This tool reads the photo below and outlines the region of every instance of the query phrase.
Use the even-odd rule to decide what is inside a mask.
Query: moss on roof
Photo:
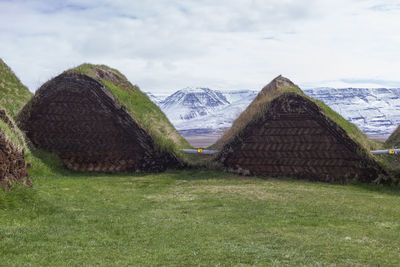
[[[3,107],[11,117],[15,119],[17,114],[20,110],[28,101],[32,97],[32,93],[21,82],[11,69],[6,65],[2,59],[0,59],[0,107]]]
[[[400,146],[400,124],[396,129],[390,136],[386,141],[386,145],[391,146],[396,146],[396,147]]]
[[[249,123],[259,120],[264,114],[269,107],[271,102],[278,97],[287,94],[298,94],[314,102],[325,116],[330,119],[343,129],[348,135],[351,138],[359,144],[364,149],[363,154],[367,154],[372,156],[368,151],[381,148],[381,144],[370,139],[355,125],[346,120],[340,115],[334,111],[322,102],[314,99],[304,94],[302,90],[288,79],[279,75],[273,81],[263,88],[257,96],[244,112],[235,120],[232,126],[217,142],[214,147],[221,150],[224,145],[233,141],[236,137],[241,135],[242,131],[246,128]]]
[[[152,102],[146,94],[142,92],[137,85],[132,85],[124,75],[117,70],[104,65],[83,64],[67,71],[64,73],[74,73],[86,75],[96,80],[104,85],[112,94],[119,103],[119,104],[124,106],[132,116],[153,138],[157,147],[164,151],[172,151],[176,154],[183,155],[179,149],[184,148],[191,147],[187,141],[181,136],[158,106]]]

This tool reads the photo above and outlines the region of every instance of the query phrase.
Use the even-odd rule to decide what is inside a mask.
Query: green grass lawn
[[[42,176],[38,177],[33,169],[35,189],[17,189],[0,197],[0,266],[15,266],[156,265],[242,265],[305,265],[310,266],[345,265],[400,266],[400,192],[380,186],[352,185],[334,185],[292,180],[246,178],[216,171],[195,169],[154,174],[92,175],[63,171],[55,175],[40,169]]]

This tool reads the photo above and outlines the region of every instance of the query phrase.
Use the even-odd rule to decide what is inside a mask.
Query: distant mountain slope
[[[157,103],[175,126],[182,134],[187,135],[191,133],[197,134],[203,132],[220,131],[230,127],[232,123],[256,96],[258,92],[251,90],[229,91],[216,91],[209,89],[206,90],[196,89],[191,90],[185,89],[176,92],[164,100]],[[347,120],[357,125],[363,132],[372,137],[377,137],[383,139],[388,137],[400,123],[400,89],[391,89],[381,88],[377,89],[365,88],[315,88],[302,90],[309,96],[322,101],[342,116]],[[202,102],[196,100],[197,98],[206,99],[214,99],[216,94],[221,103],[217,105],[213,104],[209,105],[206,100]],[[153,96],[159,99],[157,95]]]
[[[164,100],[166,96],[162,95],[157,95],[157,96],[153,94],[150,92],[145,92],[152,102],[158,105]]]
[[[32,95],[26,86],[25,87],[14,73],[5,63],[1,58],[0,60],[0,106],[2,106],[12,118],[15,118],[20,109],[21,109],[32,96]]]
[[[230,127],[232,123],[246,108],[255,97],[258,93],[256,91],[246,90],[239,91],[228,91],[222,92],[230,104],[226,105],[219,109],[204,116],[200,116],[189,120],[185,120],[177,121],[176,124],[177,129],[181,131],[184,130],[189,134],[190,134],[191,129],[203,129],[203,131],[219,131]]]
[[[308,95],[322,101],[344,117],[344,118],[358,126],[363,132],[372,137],[388,137],[400,123],[400,88],[395,89],[377,88],[379,89],[363,88],[343,88],[339,89],[331,88],[316,88],[303,91]]]
[[[219,91],[206,88],[187,88],[180,90],[169,96],[164,100],[160,102],[160,107],[167,115],[170,120],[175,123],[179,123],[181,121],[185,121],[208,115],[214,113],[223,107],[229,105],[230,103],[223,94]]]

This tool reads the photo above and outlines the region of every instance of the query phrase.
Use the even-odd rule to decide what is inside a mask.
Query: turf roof
[[[396,129],[390,136],[386,141],[385,143],[390,146],[400,146],[400,124]]]
[[[300,88],[288,79],[282,76],[278,76],[261,90],[257,96],[244,112],[235,120],[232,126],[217,142],[215,146],[218,149],[222,149],[224,145],[229,143],[236,139],[251,122],[261,119],[273,100],[283,95],[298,94],[308,99],[316,104],[320,109],[321,113],[341,127],[347,133],[349,137],[360,145],[364,151],[358,151],[365,155],[370,155],[369,150],[377,149],[381,147],[380,143],[371,140],[355,125],[349,122],[322,102],[306,96]]]
[[[157,147],[163,151],[173,152],[182,156],[182,154],[178,149],[190,147],[189,143],[181,136],[158,106],[152,102],[146,94],[142,92],[137,85],[132,85],[124,75],[117,70],[104,65],[83,64],[67,71],[64,73],[74,73],[86,75],[96,80],[104,85],[112,94],[121,106],[122,104],[138,123],[141,126],[148,131],[153,138]]]
[[[21,82],[11,69],[6,65],[2,59],[0,59],[0,107],[3,107],[11,117],[15,119],[16,116],[20,110],[28,101],[32,97],[32,93]]]

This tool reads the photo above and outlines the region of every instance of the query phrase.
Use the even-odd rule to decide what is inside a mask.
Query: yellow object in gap
[[[395,154],[395,150],[392,148],[390,149],[389,150],[389,154]]]
[[[198,148],[197,151],[199,153],[203,153],[203,149],[202,148]]]

